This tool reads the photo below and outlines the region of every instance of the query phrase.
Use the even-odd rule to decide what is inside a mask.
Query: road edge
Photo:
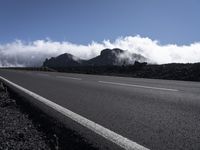
[[[0,75],[0,79],[3,82],[13,90],[16,92],[19,92],[29,96],[38,101],[39,102],[35,102],[31,101],[35,105],[40,108],[49,107],[55,111],[58,112],[66,117],[67,117],[79,124],[83,126],[101,136],[124,149],[129,150],[147,150],[149,149],[133,141],[129,140],[129,139],[118,134],[96,123],[86,118],[67,109],[45,98],[20,86],[12,82],[1,76]],[[39,104],[41,105],[41,104],[45,106],[39,106]]]

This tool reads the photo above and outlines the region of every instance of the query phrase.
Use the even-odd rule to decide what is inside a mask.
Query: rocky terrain
[[[114,49],[105,49],[101,51],[100,55],[88,60],[83,60],[72,55],[67,53],[48,59],[46,59],[41,67],[20,67],[22,68],[14,67],[13,69],[27,70],[50,71],[55,71],[73,73],[98,74],[101,75],[109,75],[124,76],[142,78],[164,79],[173,80],[197,81],[200,81],[200,63],[184,63],[186,64],[181,63],[161,64],[162,65],[148,63],[150,60],[141,55],[132,53],[116,48]]]
[[[13,149],[18,150],[25,149],[36,150],[43,149],[47,150],[51,148],[46,144],[45,138],[46,140],[45,134],[37,130],[33,123],[29,118],[27,114],[23,114],[19,109],[17,105],[15,100],[10,98],[8,93],[1,83],[0,90],[0,150],[9,150]]]
[[[147,59],[141,55],[137,54],[132,54],[126,51],[116,48],[114,49],[105,49],[101,51],[100,55],[85,62],[84,66],[118,66],[134,64],[136,62],[134,61],[145,62]]]
[[[46,59],[43,64],[43,67],[55,68],[60,67],[65,67],[84,66],[118,66],[134,64],[135,61],[142,62],[144,62],[148,60],[143,56],[139,54],[133,54],[123,50],[116,48],[114,49],[105,49],[101,51],[100,55],[91,59],[87,60],[83,60],[72,55],[67,53],[60,55],[56,57],[53,57],[49,59]]]
[[[0,82],[0,150],[50,150],[48,149],[55,150],[80,150],[78,149],[87,150],[93,150],[97,149],[92,146],[91,144],[87,143],[85,139],[81,137],[78,133],[67,128],[56,120],[46,115],[42,112],[36,108],[27,103],[17,95],[13,93],[8,92],[6,87]]]
[[[47,67],[25,67],[21,68],[17,67],[9,68],[3,68],[6,69],[17,69],[21,70],[42,71],[49,71],[54,72],[59,71],[57,72],[76,73],[90,74],[105,75],[123,76],[141,78],[164,79],[173,80],[196,81],[200,81],[200,63],[191,63],[185,64],[177,63],[158,65],[154,64],[150,64],[144,63],[136,62],[132,65],[112,66],[77,66],[59,67],[55,67],[51,68]]]

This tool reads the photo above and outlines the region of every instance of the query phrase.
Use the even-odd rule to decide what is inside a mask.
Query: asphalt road
[[[5,78],[56,103],[95,122],[117,133],[150,149],[161,150],[173,149],[198,150],[200,149],[200,83],[198,82],[172,81],[166,80],[142,79],[106,76],[88,75],[79,74],[39,72],[6,70],[0,70],[0,76]]]

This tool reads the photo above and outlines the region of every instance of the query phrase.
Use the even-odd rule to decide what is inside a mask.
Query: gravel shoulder
[[[8,92],[6,87],[0,82],[0,150],[13,150],[11,149],[20,150],[50,150],[48,149],[57,150],[62,150],[66,149],[71,150],[82,149],[92,150],[96,149],[77,133],[69,129],[67,129],[56,121],[52,121],[52,118],[49,118],[40,112],[35,108],[33,108],[27,104],[19,103],[18,101],[20,97],[14,95],[14,99],[12,93]]]
[[[16,149],[14,150],[23,149],[43,149],[47,150],[51,148],[46,144],[45,139],[46,139],[45,134],[37,130],[33,123],[29,118],[27,114],[22,113],[16,103],[16,100],[10,98],[8,93],[5,87],[1,84],[0,89],[0,130],[1,134],[0,139],[0,149]]]

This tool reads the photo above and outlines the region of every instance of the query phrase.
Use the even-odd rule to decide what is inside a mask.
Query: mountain
[[[133,54],[127,51],[122,50],[117,48],[113,49],[106,49],[102,50],[100,55],[87,61],[86,63],[89,65],[96,66],[105,66],[110,65],[110,66],[114,65],[118,66],[125,65],[134,64],[135,61],[144,62],[147,60],[146,58],[139,54]]]
[[[46,59],[44,63],[43,62],[43,66],[55,68],[56,67],[62,67],[81,66],[117,66],[133,64],[136,62],[134,61],[140,62],[144,62],[148,60],[143,56],[139,54],[133,54],[127,51],[122,50],[117,48],[114,49],[105,49],[101,51],[100,55],[91,59],[87,60],[82,60],[72,55],[67,53],[60,55],[57,57],[53,57],[49,59]]]
[[[53,67],[51,68],[60,67],[74,66],[78,66],[81,65],[82,61],[82,60],[70,54],[66,53],[60,55],[59,56],[50,58],[51,59],[46,59],[43,64],[43,66],[50,67],[50,68]]]
[[[86,63],[87,65],[98,66],[114,65],[117,65],[118,57],[119,54],[123,53],[123,50],[119,49],[105,49],[101,51],[100,55],[87,61]]]

